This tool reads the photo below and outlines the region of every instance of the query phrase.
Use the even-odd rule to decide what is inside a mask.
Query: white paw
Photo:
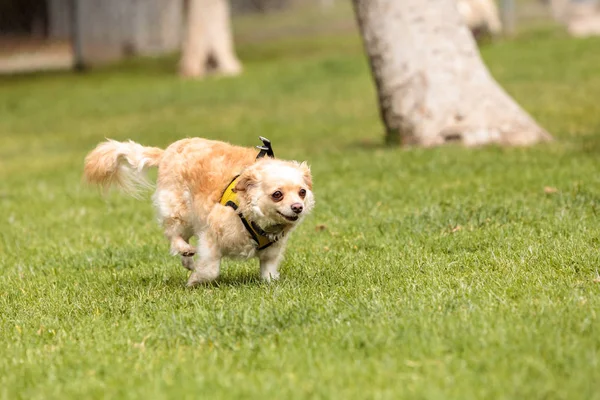
[[[279,272],[275,271],[274,272],[270,272],[261,274],[261,277],[263,281],[269,282],[279,280],[280,276]]]
[[[191,287],[199,285],[204,283],[208,283],[214,281],[218,277],[218,273],[214,273],[206,271],[194,271],[190,276],[187,282],[186,286]]]

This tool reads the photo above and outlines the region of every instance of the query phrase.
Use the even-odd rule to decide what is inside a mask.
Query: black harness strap
[[[247,220],[240,212],[238,214],[244,226],[257,245],[257,249],[261,250],[271,246],[274,242],[269,239],[267,233],[263,230],[254,222],[250,223]],[[263,146],[256,146],[260,151],[256,158],[257,160],[266,156],[274,159],[274,152],[273,152],[270,140],[263,137],[258,138],[263,142]],[[229,200],[224,205],[230,207],[237,211],[238,205],[233,201]],[[238,174],[229,184],[221,197],[223,198],[228,189],[239,176]],[[258,235],[260,235],[264,240],[262,241],[269,241],[261,246],[261,241]]]
[[[260,241],[257,233],[265,237],[267,237],[266,233],[254,222],[248,223],[247,219],[240,213],[238,213],[239,218],[240,217],[241,221],[248,232],[251,236],[252,240],[254,240],[259,247],[256,249],[261,250],[267,248],[275,242],[272,241],[260,247]],[[233,201],[228,201],[225,205],[230,207],[237,212],[238,207]]]

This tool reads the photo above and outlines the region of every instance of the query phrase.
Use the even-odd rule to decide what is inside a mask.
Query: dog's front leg
[[[277,280],[280,275],[278,271],[278,267],[282,260],[285,247],[285,243],[276,243],[271,246],[259,252],[260,268],[261,278],[266,281]]]
[[[193,271],[188,280],[187,286],[194,286],[203,283],[210,282],[216,279],[219,275],[221,255],[216,244],[216,242],[208,233],[201,233],[199,237],[197,256]]]

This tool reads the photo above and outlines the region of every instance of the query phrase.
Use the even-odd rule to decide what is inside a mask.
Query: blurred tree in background
[[[381,115],[386,128],[388,142],[424,146],[433,146],[455,141],[469,146],[490,143],[509,145],[527,145],[551,138],[492,78],[480,57],[475,41],[458,13],[455,0],[435,0],[424,3],[420,0],[353,0],[356,14],[378,92]]]
[[[187,22],[181,54],[180,69],[181,75],[187,77],[203,77],[207,71],[213,70],[218,73],[226,75],[235,75],[241,72],[241,65],[235,54],[231,28],[229,0],[187,0]]]
[[[476,33],[482,29],[498,36],[501,28],[499,17],[513,12],[516,1],[503,0],[500,14],[495,0],[433,0],[425,5],[415,0],[354,0],[353,2],[379,94],[379,103],[389,142],[429,146],[456,140],[471,146],[486,143],[529,144],[550,138],[499,86],[490,75],[466,26]],[[0,72],[101,65],[131,56],[159,56],[180,51],[179,72],[184,77],[200,78],[209,73],[235,75],[241,72],[242,66],[236,55],[231,25],[231,15],[251,13],[270,13],[274,16],[257,16],[262,20],[276,20],[277,31],[260,24],[236,37],[244,41],[250,36],[278,36],[287,33],[296,35],[315,28],[314,19],[302,27],[294,27],[292,22],[307,10],[332,9],[328,16],[336,15],[344,2],[348,26],[353,27],[349,0],[5,0],[0,0],[0,44],[11,49],[3,51]],[[521,9],[542,8],[551,13],[574,35],[585,36],[600,32],[599,0],[523,0],[518,2]],[[44,41],[56,43],[40,56]]]

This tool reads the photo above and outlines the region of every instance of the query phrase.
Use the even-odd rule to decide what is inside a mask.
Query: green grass
[[[485,47],[483,54],[496,78],[558,139],[553,143],[526,149],[481,148],[385,149],[371,80],[359,40],[353,35],[323,36],[244,44],[239,50],[247,71],[241,78],[188,82],[173,76],[175,59],[138,60],[82,75],[56,74],[0,79],[0,397],[7,399],[156,398],[284,398],[600,399],[600,285],[598,281],[600,232],[600,184],[599,39],[574,41],[550,30]],[[313,170],[318,207],[290,241],[280,283],[261,284],[256,262],[226,262],[218,284],[191,290],[184,288],[187,273],[169,254],[149,201],[139,201],[116,194],[104,198],[80,182],[85,153],[107,136],[161,147],[186,136],[202,136],[247,145],[256,145],[258,135],[270,137],[280,157],[309,160]],[[545,194],[546,185],[559,190]]]

